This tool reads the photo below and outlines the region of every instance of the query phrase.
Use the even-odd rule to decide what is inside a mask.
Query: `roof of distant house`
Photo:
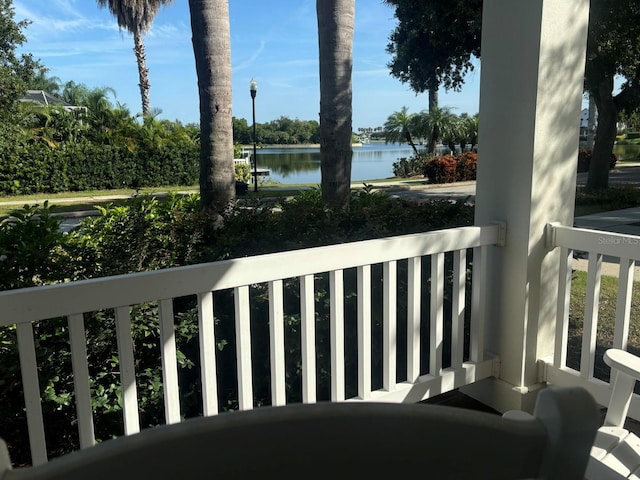
[[[59,105],[68,107],[72,107],[72,105],[59,98],[52,95],[45,91],[41,90],[27,90],[26,94],[20,99],[21,101],[37,103],[44,105]]]

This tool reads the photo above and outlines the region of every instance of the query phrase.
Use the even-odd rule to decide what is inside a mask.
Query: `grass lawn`
[[[41,205],[48,200],[52,212],[59,213],[78,211],[95,210],[96,205],[106,206],[110,204],[117,205],[125,204],[137,194],[151,194],[156,195],[161,199],[170,193],[185,192],[197,192],[199,187],[195,185],[180,187],[156,187],[142,188],[137,191],[130,189],[98,190],[75,192],[67,192],[52,194],[41,194],[0,197],[0,202],[12,202],[12,205],[0,204],[0,220],[9,216],[14,212],[21,210],[24,204],[33,204],[37,203]],[[254,192],[251,185],[247,194],[237,198],[251,199],[256,198],[293,196],[305,187],[289,185],[284,185],[278,188],[267,186],[259,186],[259,192]],[[113,197],[108,199],[100,197]],[[23,203],[13,204],[17,202],[25,202]]]
[[[0,202],[25,202],[11,205],[0,204],[0,220],[21,209],[24,204],[43,203],[48,200],[53,212],[62,212],[88,210],[95,210],[95,205],[122,204],[137,193],[144,194],[154,194],[160,196],[173,192],[198,191],[198,185],[177,187],[150,187],[137,190],[129,189],[99,190],[76,192],[67,192],[52,194],[43,194],[0,197]],[[612,187],[603,191],[591,192],[579,187],[576,194],[575,216],[579,216],[606,211],[610,211],[632,207],[640,205],[640,190],[629,187]],[[294,196],[303,189],[318,188],[318,185],[302,184],[280,184],[272,182],[267,182],[258,186],[258,193],[253,191],[253,184],[249,185],[247,194],[238,198],[245,199],[283,197]],[[365,185],[370,185],[376,190],[383,191],[391,187],[383,184],[392,181],[408,181],[405,177],[384,179],[359,182],[354,182],[354,186],[362,189]],[[101,199],[102,196],[123,197],[119,199]]]
[[[595,377],[608,381],[609,369],[604,363],[602,357],[604,351],[612,346],[614,336],[618,281],[617,277],[603,276],[601,280],[596,347],[597,354],[595,370]],[[575,271],[573,277],[571,291],[571,302],[570,307],[568,365],[572,368],[579,369],[581,345],[583,330],[587,276],[587,272]],[[630,352],[640,355],[640,281],[635,281],[632,294],[632,300],[628,346]]]

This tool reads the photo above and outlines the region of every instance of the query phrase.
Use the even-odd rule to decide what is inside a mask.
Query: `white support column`
[[[558,280],[558,253],[548,253],[544,243],[544,225],[554,221],[572,225],[588,16],[589,0],[485,0],[483,10],[478,171],[476,193],[476,224],[483,225],[498,221],[507,222],[506,246],[493,249],[489,257],[489,280],[492,290],[485,348],[499,355],[501,362],[500,378],[474,386],[466,392],[502,411],[514,408],[531,410],[536,395],[527,395],[538,389],[536,358],[552,353]]]

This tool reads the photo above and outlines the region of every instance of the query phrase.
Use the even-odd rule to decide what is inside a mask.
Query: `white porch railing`
[[[283,280],[299,278],[302,402],[316,402],[316,302],[314,296],[314,279],[318,274],[328,275],[330,284],[330,368],[332,401],[416,402],[496,374],[497,359],[484,357],[484,301],[492,293],[485,279],[487,248],[500,243],[502,227],[495,226],[467,227],[209,263],[0,293],[0,327],[16,325],[32,462],[38,464],[48,461],[33,329],[33,323],[67,317],[71,351],[80,446],[85,448],[95,443],[84,314],[105,309],[114,309],[117,329],[117,353],[122,395],[124,432],[129,435],[140,430],[138,395],[130,313],[132,306],[157,301],[161,341],[160,347],[166,423],[181,422],[173,299],[197,294],[198,325],[203,409],[204,415],[215,415],[220,409],[216,369],[216,331],[214,317],[213,293],[227,289],[233,290],[238,400],[239,409],[254,408],[250,290],[257,284],[268,285],[271,404],[286,404]],[[348,399],[345,392],[345,301],[343,273],[349,269],[357,271],[357,396]],[[397,344],[398,274],[399,261],[407,271],[406,378],[397,379]],[[382,308],[382,345],[379,362],[382,366],[382,388],[372,389],[372,308]],[[372,298],[372,267],[382,265],[382,301]],[[445,334],[444,295],[451,299],[451,325]],[[473,249],[472,292],[465,291],[470,263],[467,258],[468,250]],[[450,366],[443,366],[444,338],[450,340]],[[421,297],[429,296],[429,311],[421,311]],[[421,274],[423,260],[430,264],[430,274]],[[454,266],[445,273],[445,259]],[[422,371],[426,355],[429,371]]]
[[[611,392],[609,383],[596,377],[594,371],[596,361],[600,361],[605,348],[613,347],[627,350],[630,325],[630,316],[635,263],[640,261],[640,236],[627,235],[609,232],[563,226],[558,224],[548,224],[547,229],[547,243],[550,248],[560,247],[560,273],[555,346],[553,359],[546,359],[540,362],[542,381],[563,386],[579,385],[589,390],[601,405],[607,406]],[[581,341],[579,345],[579,365],[574,359],[573,366],[568,366],[569,328],[573,252],[585,252],[588,257],[588,266],[584,318]],[[619,264],[619,275],[614,336],[612,345],[596,345],[601,276],[601,269],[604,257]],[[640,421],[640,396],[635,394],[628,415]]]

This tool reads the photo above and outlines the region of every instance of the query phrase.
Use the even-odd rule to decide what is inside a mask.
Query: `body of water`
[[[258,163],[258,168],[269,170],[270,174],[265,180],[284,184],[320,184],[321,180],[320,165],[320,148],[262,148],[257,151]],[[352,173],[351,177],[353,182],[383,179],[393,177],[393,163],[402,157],[407,158],[413,155],[413,149],[407,144],[397,144],[371,143],[353,147]],[[635,161],[640,154],[640,145],[615,145],[614,152],[620,161]]]
[[[638,161],[640,154],[640,145],[614,145],[613,153],[616,155],[619,161]]]
[[[265,180],[286,184],[294,184],[303,183],[320,184],[321,180],[320,165],[320,148],[262,148],[257,150],[258,168],[269,170],[270,174]],[[413,153],[412,148],[404,144],[395,144],[373,143],[354,147],[353,152],[351,180],[355,182],[393,177],[393,163],[404,157],[408,159]]]

